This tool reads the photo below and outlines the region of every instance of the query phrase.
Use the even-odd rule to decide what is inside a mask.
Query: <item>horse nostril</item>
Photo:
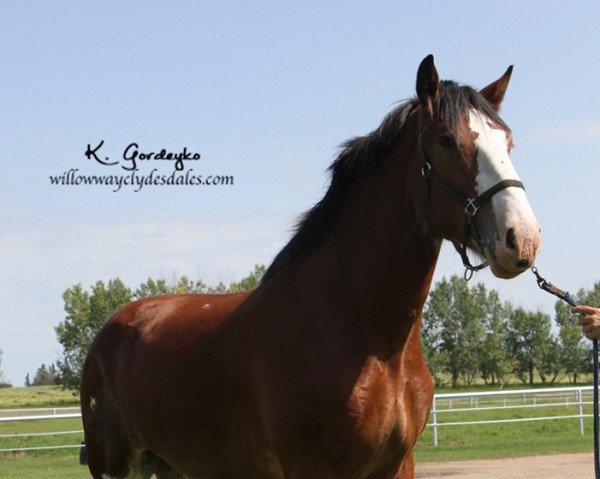
[[[522,259],[517,262],[517,267],[520,268],[525,268],[529,267],[530,263],[529,260],[525,259]]]
[[[509,228],[506,235],[506,245],[511,249],[517,250],[516,249],[516,242],[515,244],[516,239],[516,235],[514,229],[515,228]]]

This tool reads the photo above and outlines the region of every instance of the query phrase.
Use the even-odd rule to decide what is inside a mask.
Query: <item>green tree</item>
[[[558,339],[554,335],[550,334],[550,338],[542,352],[540,360],[537,365],[538,373],[543,384],[554,383],[558,376],[564,369],[561,360],[561,351]]]
[[[439,329],[430,315],[426,311],[423,317],[423,321],[421,331],[421,341],[422,350],[427,366],[436,386],[441,387],[445,385],[443,374],[445,359],[444,354],[440,350],[440,333]]]
[[[122,306],[132,301],[133,296],[131,291],[119,278],[110,280],[106,286],[103,281],[98,281],[92,289],[92,294],[90,298],[89,320],[93,329],[98,330],[106,320]]]
[[[38,369],[35,374],[34,379],[31,385],[35,386],[46,385],[51,385],[56,384],[57,378],[58,380],[56,368],[53,363],[48,367],[43,363]],[[28,374],[26,379],[30,379]]]
[[[583,289],[579,291],[577,296],[579,300],[580,304],[584,304],[597,307],[600,307],[600,282],[596,282],[591,290],[587,291],[583,290]]]
[[[203,281],[199,280],[194,281],[190,280],[187,276],[182,276],[176,283],[172,290],[173,294],[202,294],[207,292],[207,286]]]
[[[576,316],[570,313],[570,307],[561,301],[557,301],[555,305],[555,320],[559,327],[559,335],[560,357],[564,372],[566,373],[571,383],[576,384],[580,375],[587,372],[590,359],[590,348],[582,333]]]
[[[428,300],[424,307],[423,318],[421,328],[422,350],[429,370],[437,386],[444,386],[443,375],[447,361],[447,356],[442,350],[442,339],[441,337],[444,318],[451,316],[451,293],[449,284],[444,277],[441,281],[436,283],[430,292]]]
[[[537,370],[543,382],[555,379],[560,365],[557,354],[557,343],[551,332],[551,317],[541,312],[528,312],[521,308],[517,308],[514,312],[508,325],[507,346],[513,360],[513,372],[523,383],[534,384],[534,375]]]
[[[561,361],[568,376],[570,382],[576,384],[580,375],[591,372],[592,368],[592,352],[589,340],[583,336],[581,329],[578,323],[578,317],[570,313],[570,306],[560,300],[555,305],[555,320],[559,327],[559,336],[561,352]],[[597,307],[600,306],[600,282],[596,282],[590,291],[582,289],[578,290],[577,297],[580,303]]]
[[[266,271],[265,265],[261,264],[256,264],[254,269],[249,275],[237,282],[232,282],[227,289],[227,292],[232,293],[236,293],[250,290],[258,287],[263,276]]]
[[[77,284],[68,289],[63,293],[64,309],[66,313],[66,319],[58,325],[55,329],[59,343],[63,346],[63,359],[57,362],[60,373],[60,381],[63,386],[74,388],[78,387],[81,368],[89,346],[97,330],[89,322],[90,308],[90,295],[83,288],[81,284]]]
[[[148,278],[146,282],[141,284],[137,290],[135,291],[134,296],[136,299],[140,299],[146,297],[162,295],[171,294],[172,292],[171,288],[167,284],[166,280],[160,279],[156,281],[152,278]]]
[[[119,307],[131,301],[132,297],[131,291],[118,279],[108,281],[108,285],[99,280],[92,289],[91,295],[84,290],[80,283],[66,290],[63,296],[66,319],[55,328],[58,340],[63,347],[63,359],[57,362],[57,367],[59,371],[59,381],[64,387],[78,389],[82,367],[90,345],[97,332],[106,319],[112,315]]]
[[[263,276],[266,270],[266,266],[263,264],[256,264],[253,271],[247,276],[238,281],[231,282],[227,285],[221,281],[217,286],[209,287],[207,290],[208,293],[215,294],[238,293],[254,289],[258,287]]]
[[[479,285],[477,293],[479,304],[483,306],[484,317],[483,322],[486,329],[481,350],[480,361],[481,376],[486,384],[499,385],[504,385],[510,370],[510,360],[508,352],[506,348],[507,324],[513,310],[508,303],[501,303],[497,292],[493,290],[488,293],[483,285]]]
[[[479,362],[485,335],[485,328],[483,322],[485,315],[484,305],[479,303],[480,295],[485,293],[485,289],[481,284],[470,289],[465,281],[457,276],[452,276],[448,282],[445,278],[437,283],[430,293],[429,300],[424,315],[424,328],[426,340],[426,354],[431,356],[435,350],[440,355],[435,362],[450,374],[452,386],[456,387],[460,378],[467,385],[471,384],[480,372]],[[444,363],[439,364],[440,360]]]

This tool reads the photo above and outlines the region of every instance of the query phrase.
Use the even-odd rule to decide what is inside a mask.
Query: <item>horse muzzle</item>
[[[534,265],[536,257],[541,248],[541,229],[522,190],[514,190],[498,197],[496,202],[492,200],[494,211],[499,212],[496,222],[495,232],[485,236],[489,240],[483,242],[483,251],[494,275],[500,278],[507,279],[513,278]]]

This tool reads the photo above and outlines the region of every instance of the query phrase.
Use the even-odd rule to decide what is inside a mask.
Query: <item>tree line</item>
[[[431,373],[437,385],[448,384],[455,387],[461,384],[469,385],[479,378],[486,384],[504,386],[513,376],[525,384],[550,384],[565,377],[574,385],[583,374],[591,373],[592,363],[590,342],[584,338],[576,316],[570,313],[569,307],[561,301],[556,301],[554,317],[538,311],[532,312],[501,301],[496,290],[487,290],[482,283],[471,286],[461,278],[453,276],[448,280],[444,279],[437,283],[431,291],[423,314],[422,335],[423,351]],[[590,291],[580,290],[577,296],[583,304],[600,304],[600,282]]]
[[[588,341],[582,335],[577,319],[563,302],[557,301],[553,317],[538,311],[532,312],[501,301],[497,291],[488,289],[481,283],[471,285],[456,275],[435,284],[425,305],[421,332],[423,352],[432,375],[437,385],[470,385],[480,380],[489,385],[502,386],[515,379],[529,385],[538,383],[549,384],[566,377],[574,384],[591,371],[591,349]],[[66,317],[54,329],[63,348],[62,359],[49,366],[41,365],[32,382],[27,375],[26,384],[56,383],[68,388],[78,389],[83,362],[94,336],[105,321],[121,306],[137,299],[155,295],[189,293],[222,293],[239,292],[255,288],[259,283],[266,269],[264,265],[256,265],[253,271],[240,281],[209,287],[202,280],[193,281],[184,276],[170,283],[163,279],[149,279],[133,290],[118,279],[96,282],[88,293],[81,284],[73,285],[64,292],[63,298]],[[600,304],[600,281],[589,291],[579,290],[578,297],[582,303],[595,305]]]

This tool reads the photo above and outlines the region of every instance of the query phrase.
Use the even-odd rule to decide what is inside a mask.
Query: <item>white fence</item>
[[[587,386],[583,387],[574,387],[499,391],[438,394],[434,396],[430,418],[427,427],[433,428],[433,442],[436,448],[439,444],[439,428],[452,426],[475,425],[571,419],[577,419],[580,436],[584,434],[584,418],[593,416],[589,414],[584,414],[584,406],[593,404],[593,386]],[[445,413],[465,413],[483,411],[506,411],[518,409],[556,408],[563,407],[567,410],[574,409],[576,414],[534,416],[521,418],[455,421],[442,421]]]
[[[43,420],[52,420],[74,418],[81,418],[80,407],[62,407],[60,408],[17,409],[0,409],[0,423],[20,421]],[[58,445],[48,446],[22,447],[3,448],[2,443],[4,439],[27,437],[62,436],[67,435],[82,435],[84,430],[69,430],[71,431],[38,432],[11,434],[0,434],[0,453],[55,449],[72,448],[80,448],[81,444]]]
[[[436,394],[433,401],[428,427],[433,428],[433,442],[436,448],[439,444],[439,428],[469,425],[478,425],[571,419],[576,422],[580,434],[584,435],[584,418],[593,416],[589,414],[584,414],[584,406],[592,404],[593,390],[592,386],[518,390],[503,390],[488,392],[479,392]],[[544,408],[554,408],[555,413],[558,406],[564,407],[566,411],[575,411],[571,414],[565,414],[527,417],[521,418],[454,421],[443,421],[444,415],[448,413],[465,413],[489,411],[499,411],[505,412],[518,409],[522,410]],[[78,407],[73,408],[9,409],[0,410],[0,423],[8,421],[49,420],[81,417]],[[82,435],[82,430],[36,433],[6,434],[0,435],[0,452],[10,452],[65,448],[80,448],[80,444],[53,446],[44,446],[21,448],[2,448],[3,439],[18,437],[27,437],[59,435]]]

